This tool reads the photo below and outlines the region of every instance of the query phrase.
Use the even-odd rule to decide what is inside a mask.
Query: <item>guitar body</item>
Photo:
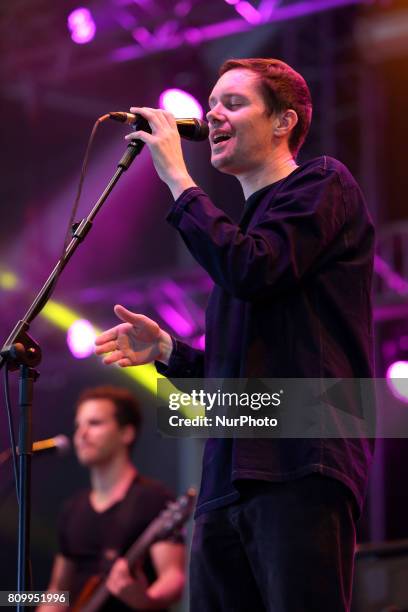
[[[104,578],[101,576],[93,576],[87,581],[80,594],[76,600],[73,607],[69,608],[71,612],[101,612],[104,608],[114,610],[115,599],[106,588]],[[111,600],[111,606],[108,608],[108,605]]]
[[[86,604],[90,601],[97,588],[103,583],[103,576],[91,576],[87,581],[82,589],[73,606],[70,607],[70,612],[82,612],[86,608]]]

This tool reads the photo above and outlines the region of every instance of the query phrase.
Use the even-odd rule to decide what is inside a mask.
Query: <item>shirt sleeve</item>
[[[186,190],[173,205],[167,217],[170,224],[177,228],[191,253],[198,262],[210,275],[215,282],[233,296],[245,300],[254,299],[266,291],[287,289],[296,284],[310,271],[331,242],[335,239],[345,222],[347,190],[343,188],[337,169],[320,167],[305,175],[300,174],[298,178],[290,180],[290,188],[283,186],[260,215],[256,223],[247,231],[243,231],[239,224],[234,223],[225,213],[214,205],[206,193],[196,187]]]
[[[168,378],[200,378],[204,377],[204,351],[190,347],[190,346],[172,337],[173,345],[172,353],[168,365],[161,362],[155,361],[156,370]]]

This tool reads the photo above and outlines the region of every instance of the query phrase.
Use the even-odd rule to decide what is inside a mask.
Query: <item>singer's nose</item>
[[[207,120],[210,125],[224,120],[224,116],[222,114],[218,104],[217,104],[207,112],[206,117]]]
[[[86,434],[86,425],[82,424],[81,425],[77,424],[75,430],[73,438],[75,444],[75,442],[84,438]]]
[[[214,113],[213,109],[210,109],[206,114],[206,119],[209,124],[211,124],[214,119],[213,120],[214,114]]]

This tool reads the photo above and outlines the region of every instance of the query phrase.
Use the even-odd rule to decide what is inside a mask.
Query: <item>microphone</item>
[[[65,455],[71,450],[71,440],[66,436],[61,434],[54,437],[37,441],[32,444],[32,451],[34,454],[38,453],[42,454],[43,453],[56,452],[60,455]],[[0,453],[0,467],[9,460],[12,454],[10,447]],[[16,447],[17,455],[18,453],[18,447]]]
[[[209,134],[208,124],[204,121],[194,118],[176,118],[177,128],[181,137],[193,141],[202,141],[207,139]],[[109,118],[130,125],[132,125],[135,130],[142,130],[151,133],[151,129],[147,120],[140,115],[126,112],[109,112]]]
[[[55,451],[61,455],[66,455],[70,451],[71,447],[71,440],[65,435],[61,434],[54,437],[49,438],[37,441],[33,443],[32,449],[33,453],[42,453],[48,451]]]

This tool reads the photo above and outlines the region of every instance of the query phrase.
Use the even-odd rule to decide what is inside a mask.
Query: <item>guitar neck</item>
[[[128,562],[131,572],[137,561],[138,561],[144,557],[150,547],[157,539],[157,531],[156,526],[154,521],[134,543],[127,552],[124,557]]]

